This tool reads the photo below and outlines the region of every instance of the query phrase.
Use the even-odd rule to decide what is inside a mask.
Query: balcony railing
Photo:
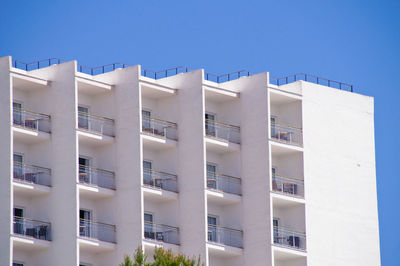
[[[148,116],[143,115],[142,118],[142,132],[147,133],[148,133],[166,138],[174,140],[177,140],[177,124],[175,123],[159,119]]]
[[[17,126],[19,126],[33,130],[38,131],[49,133],[51,132],[50,117],[49,115],[33,112],[18,108],[13,108],[13,124]]]
[[[94,186],[115,190],[115,176],[114,172],[109,171],[83,165],[79,165],[79,183]]]
[[[32,219],[21,217],[14,216],[13,226],[13,230],[14,234],[17,234],[39,239],[51,241],[51,225],[50,223]]]
[[[207,188],[212,189],[224,192],[229,193],[240,195],[241,195],[241,179],[239,178],[226,175],[215,172],[209,171],[207,173]]]
[[[21,182],[30,183],[48,186],[51,186],[51,171],[50,169],[32,165],[22,163],[18,162],[14,162],[13,167],[13,179]]]
[[[304,181],[300,179],[291,178],[282,176],[275,174],[273,174],[272,179],[272,190],[279,193],[291,195],[291,196],[304,197]]]
[[[213,120],[206,119],[205,122],[205,126],[206,136],[211,137],[228,141],[233,143],[240,144],[240,127],[227,124]]]
[[[239,248],[243,248],[243,231],[235,229],[228,228],[220,226],[212,225],[208,224],[208,241]]]
[[[171,226],[145,221],[144,224],[144,236],[146,239],[150,239],[163,242],[179,245],[179,229],[180,228]]]
[[[143,168],[143,184],[152,187],[174,192],[178,192],[177,177],[176,175],[145,168],[144,170]]]
[[[114,135],[114,120],[112,119],[94,115],[87,113],[83,112],[79,112],[78,115],[78,128],[99,134],[113,137]]]
[[[279,227],[274,227],[273,231],[274,237],[274,244],[291,248],[303,250],[306,250],[306,237],[305,233],[299,232],[294,231],[287,228]]]
[[[302,129],[290,126],[278,124],[276,123],[271,123],[271,138],[278,141],[290,144],[292,144],[300,146],[302,145]]]
[[[98,240],[107,242],[116,243],[116,229],[115,225],[113,225],[92,221],[93,220],[80,219],[80,228],[79,232],[81,237],[84,237]]]

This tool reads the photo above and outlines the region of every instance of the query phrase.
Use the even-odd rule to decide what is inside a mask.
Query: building
[[[65,265],[84,265],[101,266],[118,265],[126,254],[131,254],[140,244],[150,256],[157,245],[193,256],[200,255],[205,265],[344,266],[377,266],[380,261],[375,165],[373,98],[350,92],[352,86],[307,75],[270,80],[269,73],[254,74],[242,72],[221,76],[214,76],[201,70],[177,68],[155,73],[133,66],[114,64],[94,69],[83,68],[76,61],[64,62],[55,58],[26,65],[3,56],[0,60],[0,172],[0,265],[28,266]]]

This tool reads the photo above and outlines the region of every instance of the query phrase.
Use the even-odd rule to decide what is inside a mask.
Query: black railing
[[[178,66],[180,67],[171,68],[164,70],[156,72],[154,71],[143,69],[141,70],[141,74],[142,76],[154,79],[159,79],[167,77],[176,75],[180,73],[186,73],[191,71],[193,70],[187,67],[186,67]]]
[[[281,78],[270,79],[270,83],[280,86],[300,80],[302,80],[322,85],[342,90],[353,92],[353,85],[341,82],[328,79],[308,74],[302,73],[298,73],[300,74],[296,74],[292,75]]]
[[[68,61],[56,58],[48,58],[50,59],[41,60],[29,63],[25,63],[14,59],[12,64],[14,68],[23,69],[21,70],[29,71],[38,69],[51,66],[51,65],[64,63]],[[94,68],[84,66],[82,65],[77,65],[77,71],[83,73],[89,74],[92,75],[96,75],[101,74],[112,71],[118,68],[124,68],[128,67],[128,65],[123,63],[111,63],[113,64],[109,64],[97,67],[92,67]]]
[[[217,83],[221,83],[237,79],[244,76],[250,76],[254,74],[252,72],[245,70],[235,72],[221,75],[217,75],[209,73],[205,73],[205,79],[209,81],[212,81]]]

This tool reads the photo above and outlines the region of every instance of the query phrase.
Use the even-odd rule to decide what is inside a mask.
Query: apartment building
[[[156,247],[162,247],[191,256],[200,256],[205,265],[331,266],[375,266],[380,264],[375,165],[373,98],[354,93],[352,86],[307,75],[297,75],[275,80],[271,80],[268,73],[253,74],[245,71],[217,77],[201,70],[178,68],[153,73],[138,66],[115,64],[93,69],[55,59],[26,64],[4,57],[0,61],[0,172],[0,265],[27,266],[66,265],[107,266],[119,264],[125,254],[131,254],[140,245],[150,258]]]

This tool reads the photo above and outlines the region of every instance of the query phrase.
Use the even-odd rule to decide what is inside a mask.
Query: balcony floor
[[[177,146],[177,141],[171,139],[165,138],[161,136],[150,134],[145,133],[141,133],[142,142],[144,147],[151,150],[161,150],[166,149],[173,148]]]
[[[114,137],[98,134],[94,132],[87,131],[79,129],[77,129],[78,138],[80,143],[83,143],[87,145],[92,147],[102,145],[112,144],[114,141]]]
[[[216,205],[220,205],[225,206],[223,205],[237,204],[241,202],[241,195],[233,194],[215,190],[209,189],[207,187],[206,191],[208,203],[214,204]]]
[[[94,239],[79,237],[78,238],[78,242],[80,250],[85,252],[94,253],[100,253],[115,250],[116,246],[116,244],[114,243],[102,241]]]
[[[274,259],[277,260],[288,260],[300,258],[303,258],[307,256],[307,252],[302,250],[299,250],[288,247],[278,246],[274,244],[272,247],[272,251],[274,254]]]
[[[100,199],[104,198],[111,197],[115,196],[115,190],[105,188],[94,186],[83,184],[78,183],[78,186],[80,197],[91,199]]]
[[[15,141],[26,144],[32,144],[39,143],[41,142],[50,140],[51,137],[50,134],[45,132],[33,130],[25,127],[16,126],[12,126],[13,135],[14,141]]]
[[[13,180],[13,184],[14,194],[18,196],[18,195],[25,196],[37,196],[49,194],[51,191],[51,187],[46,186],[42,185],[24,182]]]
[[[243,249],[235,247],[225,245],[217,243],[211,242],[207,242],[207,246],[209,254],[212,255],[226,257],[239,256],[243,255]]]
[[[220,139],[213,138],[211,137],[205,136],[205,141],[207,150],[219,154],[230,152],[240,151],[240,144],[233,143]]]
[[[156,188],[149,186],[144,185],[143,187],[142,185],[143,196],[144,194],[144,199],[147,200],[157,202],[163,202],[173,200],[177,200],[178,198],[178,193],[170,191],[168,191]]]
[[[24,251],[35,251],[45,249],[50,247],[51,243],[51,241],[44,240],[40,239],[37,239],[21,235],[16,234],[12,234],[11,238],[12,242],[13,248],[16,249]]]

